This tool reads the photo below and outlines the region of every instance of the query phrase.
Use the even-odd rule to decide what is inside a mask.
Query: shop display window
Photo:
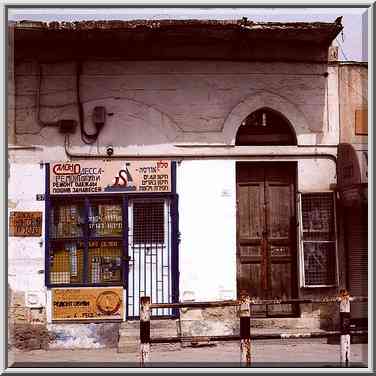
[[[49,272],[48,279],[48,284],[52,286],[61,285],[121,285],[123,281],[123,269],[122,264],[124,251],[123,228],[123,215],[122,202],[107,198],[106,200],[78,200],[68,204],[62,201],[52,202],[49,215],[48,268]]]

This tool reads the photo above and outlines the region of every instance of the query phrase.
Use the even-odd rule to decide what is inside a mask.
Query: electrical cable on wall
[[[356,94],[364,100],[366,101],[364,102],[368,102],[368,98],[361,93],[356,90],[348,81],[342,78],[342,82],[343,82]],[[346,61],[350,62],[349,61],[349,60],[345,54],[341,44],[336,37],[336,40]]]
[[[335,40],[337,41],[337,42],[344,57],[346,61],[350,61],[349,60],[344,52],[343,47],[342,49],[342,45],[339,41],[337,37],[336,38]]]
[[[37,121],[40,127],[43,128],[49,126],[57,126],[59,125],[58,122],[45,122],[41,120],[40,113],[40,96],[42,77],[42,65],[40,64],[38,64],[38,79],[37,94],[36,103],[37,101],[37,106],[36,115]]]
[[[96,142],[98,137],[101,130],[101,129],[102,128],[97,126],[97,131],[94,133],[90,134],[85,131],[84,124],[84,116],[83,105],[81,101],[80,94],[80,79],[82,71],[82,62],[78,61],[77,63],[76,74],[76,88],[77,102],[79,117],[79,122],[81,134],[81,138],[84,143],[88,145],[92,145]]]
[[[15,127],[15,134],[18,135],[39,135],[43,128],[53,126],[59,126],[59,122],[45,122],[41,120],[40,113],[40,96],[42,77],[42,66],[37,61],[38,69],[38,79],[36,95],[36,120],[40,128],[38,131],[32,132],[18,132],[16,126]]]

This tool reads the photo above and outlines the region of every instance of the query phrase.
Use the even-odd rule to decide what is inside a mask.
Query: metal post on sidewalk
[[[339,294],[340,318],[340,333],[341,331],[340,340],[340,364],[345,367],[349,367],[350,357],[350,340],[351,342],[350,333],[350,295],[345,289],[341,289]]]
[[[140,367],[144,367],[150,360],[150,301],[150,297],[141,297],[140,302]]]
[[[251,352],[250,331],[250,327],[251,301],[249,295],[243,295],[240,300],[240,316],[240,360],[241,366],[250,367],[251,365]]]

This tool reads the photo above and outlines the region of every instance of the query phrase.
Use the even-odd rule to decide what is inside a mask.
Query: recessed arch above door
[[[236,134],[235,145],[245,146],[246,145],[297,145],[297,138],[293,127],[289,121],[284,115],[277,111],[267,107],[263,107],[249,114],[242,122]]]
[[[283,115],[290,123],[295,132],[298,146],[299,145],[308,143],[307,141],[312,142],[312,131],[310,130],[309,123],[304,113],[297,104],[286,98],[277,94],[264,90],[259,90],[246,97],[237,104],[228,115],[224,122],[223,129],[223,136],[226,143],[231,145],[235,145],[236,137],[238,130],[242,123],[249,115],[258,110],[264,108],[269,108]]]

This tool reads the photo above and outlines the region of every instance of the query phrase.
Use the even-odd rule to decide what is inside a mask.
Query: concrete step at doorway
[[[151,337],[176,337],[181,333],[182,336],[194,336],[239,335],[239,320],[208,320],[198,319],[194,320],[172,319],[151,319]],[[276,333],[296,333],[317,331],[321,331],[319,318],[313,317],[308,317],[304,318],[251,318],[251,333],[259,334]],[[140,322],[137,320],[122,323],[119,330],[118,352],[139,352]]]
[[[128,321],[121,324],[119,330],[118,353],[127,353],[138,352],[139,350],[140,322],[137,320],[132,321]],[[178,329],[179,319],[152,319],[150,323],[150,333],[151,337],[176,337],[178,334]]]

